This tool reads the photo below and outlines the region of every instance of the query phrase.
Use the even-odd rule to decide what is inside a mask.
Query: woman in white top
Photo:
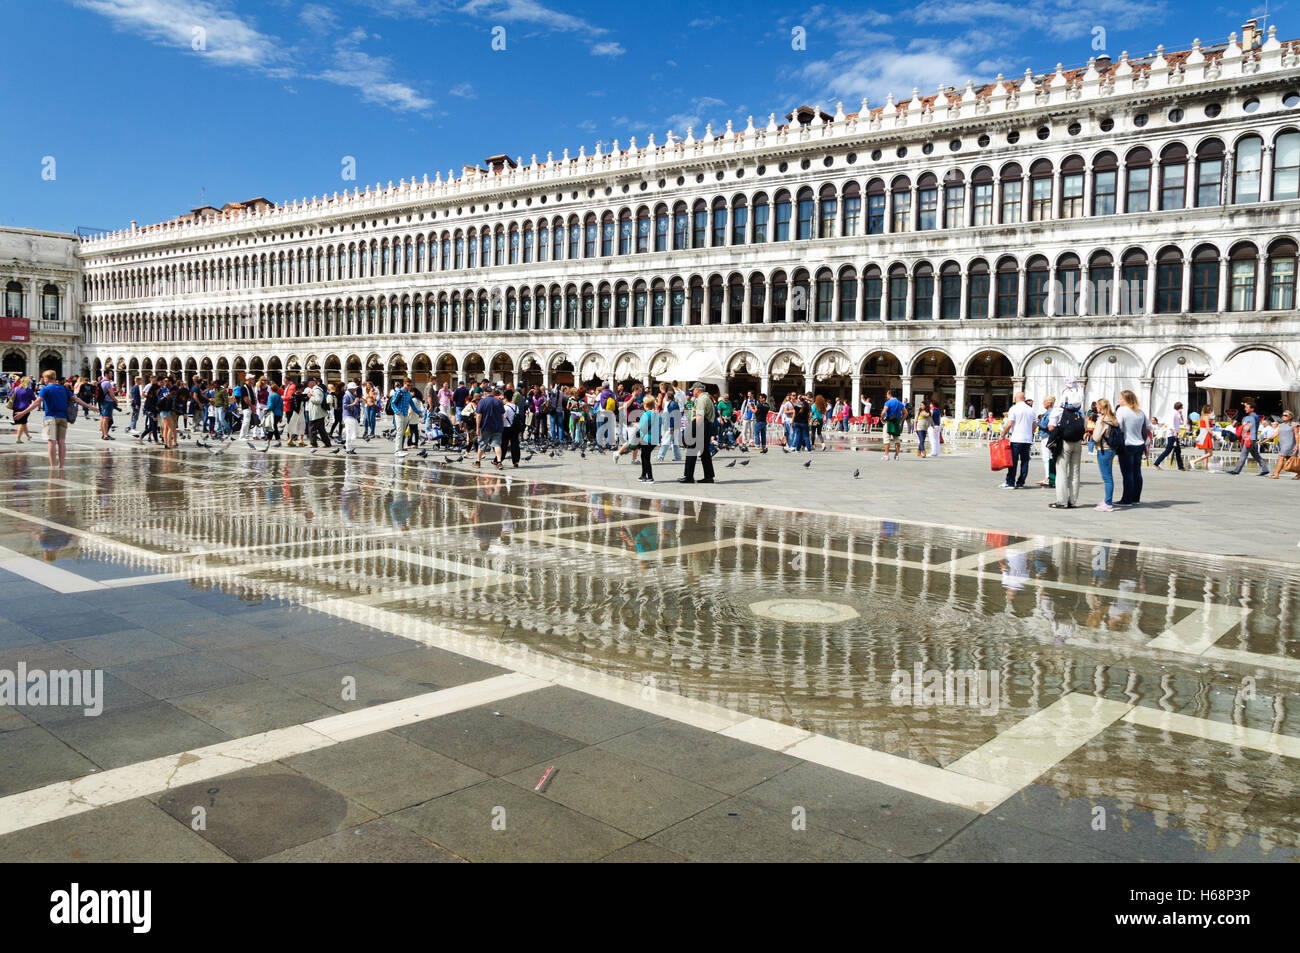
[[[1119,456],[1123,487],[1121,499],[1114,505],[1127,506],[1139,504],[1143,483],[1141,468],[1149,426],[1147,415],[1139,409],[1137,397],[1131,390],[1124,390],[1120,396],[1120,405],[1117,410],[1116,417],[1124,434],[1124,449]]]

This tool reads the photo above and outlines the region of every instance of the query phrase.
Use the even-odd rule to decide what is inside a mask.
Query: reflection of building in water
[[[341,463],[306,460],[251,473],[214,467],[229,483],[182,474],[156,480],[157,496],[81,497],[82,526],[111,541],[82,545],[137,568],[182,571],[254,597],[278,596],[302,605],[341,598],[534,650],[639,682],[651,674],[660,688],[910,757],[947,763],[1066,694],[1076,692],[1296,736],[1300,727],[1287,698],[1294,681],[1282,671],[1258,670],[1255,698],[1238,698],[1238,681],[1186,657],[1144,650],[1145,644],[1209,600],[1255,608],[1248,626],[1223,641],[1271,656],[1286,656],[1290,637],[1276,627],[1277,606],[1293,607],[1296,581],[1286,571],[1260,570],[1252,582],[1212,561],[1186,560],[1114,542],[1100,563],[1091,542],[1012,540],[1007,549],[1024,594],[1010,604],[996,556],[978,566],[970,558],[986,550],[985,535],[897,523],[886,536],[877,524],[844,518],[785,515],[738,506],[563,492],[518,481],[506,491],[495,477],[476,482],[426,469],[398,479],[385,467],[359,466],[346,477],[353,488],[345,501]],[[1118,724],[1100,740],[1109,761],[1131,763],[1133,775],[1094,790],[1062,774],[1061,786],[1079,796],[1111,796],[1184,815],[1180,792],[1217,784],[1231,764],[1158,762],[1162,747]],[[1000,715],[993,722],[972,711],[910,712],[888,705],[889,674],[919,662],[926,668],[997,670],[1001,684]],[[853,606],[860,614],[852,623],[818,626],[758,619],[747,606],[779,595]],[[1199,836],[1206,841],[1239,821],[1205,818]],[[1167,797],[1147,784],[1152,772],[1182,781]],[[648,525],[657,533],[657,548],[642,551],[635,538]],[[393,520],[394,500],[404,500],[400,531]]]

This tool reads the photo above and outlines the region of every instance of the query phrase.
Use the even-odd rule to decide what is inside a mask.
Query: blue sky
[[[1041,0],[1033,4],[995,0],[923,0],[913,4],[657,3],[566,3],[550,0],[325,0],[44,0],[9,6],[3,91],[11,130],[0,156],[0,224],[56,229],[115,228],[167,219],[204,201],[215,205],[260,195],[279,201],[456,168],[502,152],[523,158],[619,140],[713,128],[784,114],[801,102],[854,111],[864,96],[873,104],[950,84],[1083,64],[1102,43],[1111,55],[1218,42],[1263,8],[1184,0]],[[1285,1],[1273,0],[1269,12],[1283,39],[1295,38]],[[356,181],[342,180],[345,156],[355,157]]]

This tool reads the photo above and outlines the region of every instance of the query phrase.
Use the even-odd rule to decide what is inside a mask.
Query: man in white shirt
[[[1079,495],[1081,476],[1082,443],[1086,432],[1086,424],[1081,413],[1083,394],[1076,378],[1071,377],[1066,379],[1065,388],[1048,416],[1049,446],[1056,447],[1056,501],[1048,505],[1054,508],[1074,508]]]
[[[871,399],[868,397],[863,400],[863,411],[865,419],[865,423],[864,430],[869,432],[871,428],[871,418],[873,406]]]
[[[1023,488],[1028,474],[1030,450],[1033,442],[1036,419],[1034,411],[1025,401],[1025,395],[1023,391],[1014,393],[1015,402],[1004,420],[1002,431],[1011,441],[1012,463],[1007,473],[1003,488]]]

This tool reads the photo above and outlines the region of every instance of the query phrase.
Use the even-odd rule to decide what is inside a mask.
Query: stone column
[[[901,399],[904,404],[910,404],[911,398],[911,392],[912,380],[910,375],[903,375],[901,378],[902,394]]]
[[[1145,292],[1144,313],[1150,315],[1155,313],[1157,265],[1155,258],[1151,257],[1148,261]]]
[[[771,382],[769,376],[765,373],[760,376],[760,393],[771,395]]]
[[[1190,259],[1184,258],[1182,265],[1182,281],[1180,311],[1185,314],[1190,311],[1191,277],[1192,272]]]
[[[959,274],[960,291],[959,320],[967,320],[969,312],[968,308],[969,298],[968,275],[964,268]]]
[[[973,184],[969,178],[964,178],[963,217],[960,227],[971,227],[973,220]]]
[[[860,415],[862,406],[861,397],[861,375],[855,367],[851,387],[851,396],[850,415],[855,417]]]
[[[1026,312],[1026,272],[1023,266],[1017,269],[1018,280],[1017,285],[1017,302],[1016,317],[1023,317]]]
[[[763,304],[763,323],[769,325],[772,323],[772,307],[773,289],[770,280],[765,280],[765,288]]]
[[[932,292],[931,313],[932,319],[937,320],[941,318],[940,310],[941,296],[940,294],[942,282],[941,277],[937,272],[933,275],[932,282]]]
[[[1057,288],[1056,267],[1055,262],[1049,262],[1047,290],[1044,312],[1047,317],[1056,317],[1060,313],[1061,303]]]
[[[1092,192],[1093,174],[1090,166],[1086,166],[1084,170],[1083,177],[1082,212],[1082,217],[1091,217],[1092,213]]]
[[[906,278],[905,320],[910,321],[915,320],[914,286],[915,284],[913,273],[909,271]]]
[[[1272,145],[1265,144],[1262,149],[1260,188],[1260,202],[1268,202],[1273,200],[1272,192],[1273,190],[1272,177],[1274,157]]]
[[[841,285],[838,275],[832,274],[832,304],[830,318],[832,322],[838,321],[842,302]]]
[[[1140,377],[1138,390],[1140,405],[1149,415],[1152,409],[1153,405],[1154,377]]]
[[[1220,258],[1219,263],[1219,282],[1216,309],[1220,314],[1228,310],[1230,272],[1228,258]]]
[[[955,379],[954,409],[955,417],[960,420],[966,418],[965,394],[966,386],[966,380],[964,376],[959,374]]]
[[[1021,209],[1021,222],[1023,223],[1031,221],[1032,197],[1032,182],[1028,170],[1022,174]]]

